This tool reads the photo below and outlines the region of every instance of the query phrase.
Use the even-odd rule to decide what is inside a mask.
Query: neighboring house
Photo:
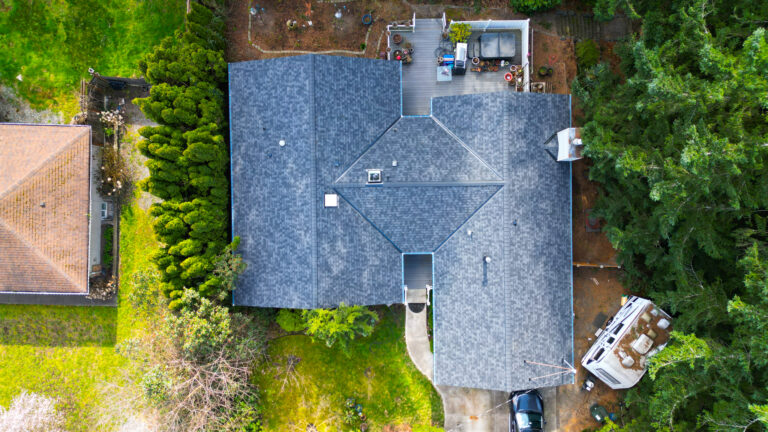
[[[573,376],[558,369],[573,363],[571,192],[570,163],[558,163],[545,151],[545,142],[556,132],[570,126],[570,97],[561,95],[506,92],[433,98],[429,116],[402,116],[401,63],[365,59],[310,55],[229,64],[232,175],[233,233],[242,238],[240,251],[248,265],[233,296],[235,305],[290,308],[334,307],[340,303],[368,305],[403,303],[405,285],[434,288],[434,384],[501,390],[516,390],[573,383]]]
[[[649,358],[663,349],[669,340],[671,329],[671,317],[649,300],[633,296],[628,300],[599,334],[598,338],[581,360],[583,366],[612,389],[623,389],[632,387],[640,380],[647,370]]]
[[[90,163],[90,126],[0,124],[0,303],[35,303],[45,294],[83,296],[89,293],[90,198],[91,188]]]

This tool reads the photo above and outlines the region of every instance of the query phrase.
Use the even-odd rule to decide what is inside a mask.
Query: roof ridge
[[[0,201],[4,198],[20,187],[30,178],[46,167],[48,163],[59,156],[67,150],[85,134],[88,132],[89,128],[83,128],[84,132],[73,137],[70,141],[55,152],[49,155],[47,158],[40,162],[38,166],[28,172],[5,191],[0,192]],[[60,124],[55,126],[61,126]]]
[[[493,173],[500,181],[504,181],[503,177],[470,147],[463,142],[458,136],[434,116],[430,115],[429,117],[439,126],[444,130],[452,137],[463,147]]]
[[[79,287],[78,283],[60,269],[60,267],[48,257],[42,253],[22,236],[0,219],[0,225],[16,239],[43,262],[46,264],[71,284],[74,289],[71,291],[78,291]]]
[[[317,157],[317,126],[315,89],[316,85],[315,67],[316,61],[316,56],[309,55],[310,69],[309,73],[311,81],[309,92],[310,102],[309,106],[312,111],[310,117],[312,124],[311,132],[312,136],[311,150],[312,152],[312,173],[311,192],[313,200],[317,199],[318,182],[317,169],[318,162]],[[317,269],[318,263],[318,226],[317,205],[314,204],[309,206],[312,212],[312,257],[313,263],[311,271],[314,282],[314,296],[313,303],[316,308],[319,304],[318,293],[319,278]]]

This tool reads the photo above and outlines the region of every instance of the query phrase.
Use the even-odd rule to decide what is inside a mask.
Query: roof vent
[[[46,207],[46,203],[45,202],[41,202],[40,205],[40,207],[44,208]]]
[[[279,146],[282,147],[284,147],[286,144],[285,140],[280,140],[279,142]]]
[[[339,207],[338,206],[339,202],[338,195],[333,193],[327,193],[325,194],[324,195],[324,207],[329,208]]]
[[[378,184],[383,182],[382,171],[381,169],[371,169],[367,170],[367,182],[370,184]]]
[[[653,340],[646,335],[642,333],[636,340],[632,342],[631,346],[637,353],[641,355],[645,355],[650,349],[653,345]]]

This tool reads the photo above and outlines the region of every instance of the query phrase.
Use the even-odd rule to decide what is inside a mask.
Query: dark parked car
[[[522,392],[515,392],[510,395],[511,400],[510,421],[510,432],[539,432],[543,431],[544,420],[543,417],[543,401],[537,390],[529,390]]]

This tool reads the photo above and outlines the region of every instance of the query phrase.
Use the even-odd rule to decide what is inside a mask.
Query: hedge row
[[[161,291],[170,298],[171,309],[179,308],[183,288],[196,288],[201,295],[211,297],[218,294],[223,288],[221,279],[213,275],[214,265],[228,244],[229,196],[226,102],[227,65],[224,59],[224,22],[220,13],[206,5],[193,3],[184,28],[164,41],[139,62],[140,70],[152,86],[149,97],[134,100],[144,114],[160,126],[141,128],[140,133],[144,138],[138,145],[140,152],[148,158],[149,177],[141,182],[140,187],[164,201],[152,205],[150,212],[155,217],[154,230],[163,245],[151,258],[161,271]]]

